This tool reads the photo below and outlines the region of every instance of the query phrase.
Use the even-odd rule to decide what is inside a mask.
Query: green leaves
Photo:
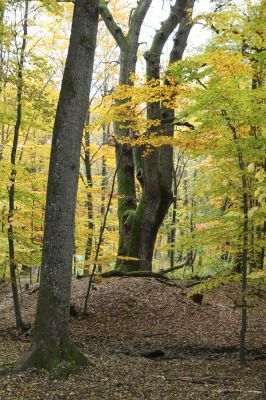
[[[46,9],[48,11],[54,14],[59,15],[63,15],[63,5],[58,3],[56,0],[41,0],[41,2]]]
[[[213,252],[222,255],[227,254],[234,259],[241,250],[243,240],[243,196],[248,195],[249,206],[248,217],[251,221],[249,228],[249,244],[250,258],[262,249],[261,238],[262,225],[265,218],[265,206],[266,192],[264,183],[266,178],[264,169],[265,145],[264,129],[265,125],[265,91],[264,87],[265,73],[261,63],[261,53],[265,52],[265,44],[262,35],[265,30],[265,8],[262,1],[256,4],[245,1],[237,8],[228,2],[219,11],[198,17],[215,31],[212,39],[201,53],[175,64],[171,69],[172,77],[176,78],[177,83],[191,89],[181,92],[188,102],[184,113],[177,111],[177,120],[183,118],[185,113],[187,121],[193,121],[196,130],[186,136],[191,140],[184,141],[183,149],[188,151],[197,164],[196,193],[194,211],[195,218],[194,247],[199,243],[208,252]],[[240,168],[238,156],[239,150],[243,158],[244,168]],[[243,194],[243,173],[247,182],[247,188]],[[182,140],[180,144],[182,150]]]
[[[259,207],[252,207],[248,212],[248,218],[251,219],[252,219],[255,213],[257,212],[258,208]]]

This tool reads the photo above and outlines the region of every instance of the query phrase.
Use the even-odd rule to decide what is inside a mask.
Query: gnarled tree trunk
[[[137,52],[139,44],[139,36],[141,27],[146,14],[150,6],[152,0],[140,0],[131,15],[129,22],[129,29],[127,35],[125,35],[115,21],[108,8],[105,2],[101,0],[100,13],[107,27],[119,46],[120,50],[120,61],[119,84],[131,85],[130,75],[135,72],[137,59]],[[116,143],[116,165],[118,166],[117,175],[117,181],[119,197],[118,204],[119,232],[118,256],[129,256],[129,233],[126,225],[126,221],[129,214],[135,211],[137,206],[136,195],[134,169],[134,162],[132,149],[130,145]],[[117,136],[119,138],[128,136],[128,130],[120,127],[120,121],[114,122],[114,129]],[[119,260],[117,262],[118,269],[124,263]]]
[[[126,237],[127,243],[127,256],[138,258],[136,261],[126,260],[122,262],[121,269],[128,271],[137,270],[152,270],[152,260],[154,247],[158,231],[173,200],[172,187],[173,149],[171,146],[166,146],[156,149],[150,154],[146,156],[141,155],[141,171],[136,174],[142,178],[142,194],[140,202],[135,211],[128,210],[124,215],[122,222],[127,233]],[[191,1],[176,0],[176,3],[171,7],[171,11],[169,16],[162,24],[160,29],[156,32],[150,49],[145,55],[147,65],[146,72],[148,80],[160,78],[160,60],[163,48],[168,38],[186,14],[187,7],[191,9]],[[162,119],[161,115],[162,109],[168,114],[168,110],[158,102],[148,104],[147,113],[147,118],[151,120],[158,120]],[[173,136],[173,125],[168,125],[166,129],[165,129],[164,120],[159,128],[152,128],[147,134],[153,133],[160,135],[159,131],[163,130],[163,135]],[[170,113],[172,123],[174,118],[174,113]]]

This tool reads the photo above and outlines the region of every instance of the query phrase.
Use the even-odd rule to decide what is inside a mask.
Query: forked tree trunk
[[[139,205],[135,211],[128,210],[123,221],[124,230],[127,234],[127,256],[138,258],[138,261],[126,260],[122,262],[121,269],[128,271],[137,270],[151,270],[154,247],[158,231],[173,200],[172,187],[173,151],[172,146],[165,146],[160,149],[155,149],[152,153],[147,156],[141,155],[141,173],[138,172],[138,176],[141,176],[143,190],[141,199]],[[184,16],[187,8],[191,8],[190,1],[177,0],[171,8],[170,16],[161,24],[161,28],[156,32],[150,49],[145,55],[147,66],[147,80],[159,79],[160,75],[160,60],[163,48],[167,40],[176,27]],[[160,102],[148,104],[147,113],[148,120],[161,120],[161,110]],[[161,127],[151,129],[148,133],[160,134],[160,129],[162,129],[164,135],[173,136],[173,128],[164,130],[163,122]]]
[[[98,23],[98,5],[97,0],[76,0],[74,10],[70,42],[54,126],[47,192],[42,263],[41,278],[34,332],[31,348],[24,358],[16,367],[16,371],[30,367],[45,368],[50,370],[65,362],[70,366],[87,363],[87,359],[75,348],[70,339],[69,330],[69,309],[70,303],[75,213],[80,161],[80,152],[83,130],[88,106]]]
[[[100,11],[103,19],[107,27],[119,46],[120,50],[120,59],[119,84],[124,85],[131,85],[130,74],[135,72],[137,59],[137,54],[139,43],[139,36],[142,24],[146,14],[150,6],[152,0],[140,0],[129,18],[129,27],[127,35],[125,35],[115,21],[109,10],[105,1],[101,1]],[[119,235],[118,256],[128,256],[129,252],[129,233],[126,226],[126,222],[128,215],[135,211],[137,205],[136,196],[133,153],[130,145],[116,143],[116,164],[118,168],[117,175],[117,183],[119,196],[118,203]],[[128,136],[128,129],[120,127],[121,123],[117,120],[114,124],[114,131],[119,138]],[[118,258],[117,267],[119,268],[123,263]]]

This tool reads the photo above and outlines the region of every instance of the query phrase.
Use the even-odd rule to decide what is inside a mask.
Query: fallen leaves
[[[236,400],[262,400],[263,384],[266,379],[265,359],[256,359],[265,353],[266,345],[265,318],[266,314],[265,293],[256,300],[254,308],[250,309],[249,331],[247,337],[249,361],[247,369],[240,369],[238,359],[238,346],[241,309],[233,307],[238,294],[237,284],[220,287],[205,294],[201,306],[186,296],[188,282],[178,282],[178,286],[168,286],[152,278],[112,278],[98,282],[96,291],[92,292],[87,319],[71,318],[70,324],[73,340],[92,361],[94,366],[83,369],[62,379],[51,379],[45,371],[27,371],[19,375],[0,376],[0,400],[7,400],[75,400],[136,400],[140,399],[157,400],[221,400],[230,398]],[[14,325],[11,294],[7,285],[0,285],[0,291],[2,310],[0,317],[0,357],[2,365],[14,362],[20,358],[30,344],[30,337],[17,335]],[[77,312],[81,314],[86,287],[86,279],[73,280],[72,300],[75,304]],[[37,292],[30,295],[23,295],[23,312],[29,322],[33,321]]]

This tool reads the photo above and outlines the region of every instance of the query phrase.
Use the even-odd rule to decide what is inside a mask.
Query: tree
[[[1,34],[1,73],[0,110],[1,132],[0,160],[1,176],[0,189],[1,225],[0,252],[1,264],[9,259],[10,273],[5,276],[10,277],[13,296],[17,328],[23,331],[25,328],[21,315],[18,290],[20,283],[20,272],[21,266],[37,266],[40,262],[40,250],[42,238],[42,226],[43,194],[46,183],[46,168],[48,160],[47,137],[51,136],[50,122],[54,117],[58,93],[53,77],[55,71],[50,60],[45,57],[46,53],[41,45],[41,27],[36,35],[31,36],[31,31],[36,28],[40,18],[45,14],[52,20],[58,18],[54,12],[49,14],[44,6],[36,8],[33,2],[6,3],[6,12],[3,16],[3,24]],[[52,40],[58,27],[50,35]]]
[[[131,74],[135,72],[137,59],[137,53],[139,45],[139,38],[141,27],[152,0],[140,0],[135,8],[130,15],[128,27],[128,33],[124,34],[121,28],[116,22],[105,2],[101,0],[100,7],[100,13],[107,27],[114,38],[120,49],[120,56],[119,85],[132,85]],[[132,149],[129,144],[124,144],[116,142],[116,164],[118,167],[117,177],[119,198],[118,203],[119,235],[118,256],[129,256],[128,241],[128,233],[125,227],[125,223],[128,213],[134,212],[136,205],[136,195],[134,171],[134,162]],[[125,127],[121,128],[121,121],[114,121],[114,129],[115,133],[118,138],[127,137],[130,131]],[[123,263],[118,258],[117,266],[122,267]],[[118,107],[124,100],[117,100]]]
[[[23,82],[23,73],[25,58],[25,53],[27,40],[28,20],[28,0],[25,0],[25,9],[23,23],[23,37],[20,52],[17,71],[17,102],[16,121],[14,131],[11,155],[11,159],[10,160],[11,164],[10,185],[8,189],[9,200],[8,219],[8,225],[9,223],[8,232],[9,258],[10,262],[10,273],[12,290],[17,329],[22,331],[27,330],[22,319],[19,300],[16,276],[15,250],[14,239],[13,221],[15,206],[15,192],[16,170],[16,159],[22,116],[22,104]]]
[[[86,364],[87,360],[71,342],[69,332],[69,314],[74,236],[74,224],[80,160],[80,153],[83,130],[88,106],[98,23],[98,1],[76,0],[74,9],[70,41],[54,126],[47,191],[44,234],[41,279],[32,345],[29,351],[15,369],[16,371],[30,367],[54,369],[64,361],[72,365]]]
[[[189,35],[193,25],[192,18],[192,12],[194,4],[194,1],[192,1],[187,3],[187,11],[181,20],[179,27],[174,38],[174,43],[169,59],[169,69],[172,64],[181,60],[182,60],[184,52],[186,48]],[[174,246],[176,235],[175,228],[176,218],[177,196],[177,192],[183,176],[185,167],[187,161],[183,161],[183,165],[181,167],[182,155],[179,149],[177,160],[177,164],[175,168],[172,167],[173,194],[173,198],[172,227],[170,237],[170,243]],[[174,133],[174,126],[175,110],[166,106],[165,107],[163,103],[161,113],[162,122],[164,129],[164,134],[168,136],[173,137]],[[174,267],[174,250],[170,250],[170,268],[173,269]],[[166,77],[165,84],[168,85],[170,84]]]
[[[158,231],[173,199],[172,190],[173,147],[168,145],[153,150],[149,155],[145,154],[145,146],[140,148],[135,157],[135,163],[137,171],[137,177],[142,187],[142,193],[138,206],[136,206],[136,196],[128,191],[127,195],[118,188],[118,192],[128,199],[124,203],[124,211],[120,214],[123,234],[122,239],[123,244],[120,248],[120,255],[138,259],[121,261],[121,269],[128,270],[151,270],[154,246]],[[174,41],[173,50],[170,57],[170,63],[175,60],[183,53],[188,35],[183,35],[184,26],[190,26],[187,13],[191,13],[194,2],[177,0],[171,8],[169,16],[161,25],[160,29],[156,32],[149,51],[145,53],[147,81],[159,82],[160,74],[160,61],[163,48],[169,37],[179,23],[185,18],[184,24],[180,29]],[[156,100],[147,104],[147,119],[151,126],[145,134],[146,137],[172,137],[174,132],[173,125],[174,114],[168,111],[166,104],[161,107],[160,101]],[[126,171],[121,171],[121,182],[125,182]],[[131,187],[135,182],[131,180]],[[161,120],[161,125],[156,123]]]
[[[103,27],[99,26],[97,38],[97,44],[95,58],[95,63],[93,79],[92,94],[90,98],[90,111],[88,111],[86,121],[86,128],[84,134],[84,145],[83,143],[84,152],[81,156],[85,166],[85,172],[86,180],[82,179],[83,183],[85,183],[87,195],[87,240],[85,252],[85,266],[87,268],[93,252],[93,238],[95,234],[95,228],[97,216],[94,209],[95,207],[93,196],[94,187],[93,186],[93,175],[95,179],[95,171],[92,171],[93,164],[97,162],[97,158],[101,156],[102,169],[101,167],[102,182],[101,186],[102,194],[101,202],[104,203],[105,199],[104,192],[107,185],[107,178],[106,157],[104,151],[108,138],[108,132],[110,124],[108,126],[104,124],[98,127],[98,131],[102,130],[102,137],[100,146],[96,148],[95,152],[91,152],[91,136],[96,134],[98,137],[98,132],[93,132],[92,128],[93,122],[89,119],[96,119],[93,114],[97,114],[97,105],[99,93],[102,92],[103,99],[107,94],[108,88],[113,82],[114,75],[118,65],[111,65],[112,61],[116,54],[116,49],[113,42],[110,44],[110,38],[106,39],[106,27],[103,23]],[[101,203],[101,217],[103,218],[105,205]]]
[[[255,224],[254,218],[256,213],[261,217],[257,222],[259,231],[263,233],[265,216],[254,198],[255,177],[249,172],[263,170],[265,162],[263,130],[265,119],[262,112],[263,84],[265,77],[262,67],[261,53],[265,52],[265,42],[263,34],[265,17],[265,8],[262,1],[253,5],[246,1],[239,10],[230,4],[218,15],[212,15],[208,21],[217,34],[204,53],[176,65],[175,69],[178,80],[192,84],[193,97],[187,110],[193,118],[197,120],[197,126],[191,137],[198,141],[198,150],[202,145],[202,149],[210,155],[213,160],[218,159],[223,166],[226,164],[231,166],[229,175],[234,177],[237,189],[234,194],[234,202],[237,206],[238,221],[234,220],[234,224],[237,234],[240,251],[240,266],[239,271],[242,275],[242,322],[240,338],[240,361],[243,366],[246,362],[245,349],[245,337],[247,325],[247,280],[248,268],[252,268],[254,247],[254,231],[251,226]],[[225,18],[229,24],[234,23],[235,28],[231,30],[224,28]],[[249,170],[248,165],[254,166]],[[261,268],[258,261],[257,266]],[[253,217],[253,224],[250,223]],[[248,14],[248,24],[246,18]]]

